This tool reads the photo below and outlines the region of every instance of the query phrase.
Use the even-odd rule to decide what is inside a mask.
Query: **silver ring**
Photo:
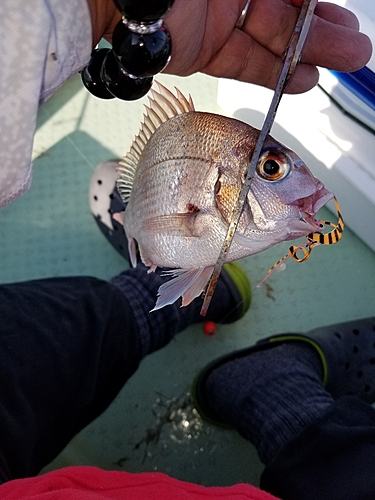
[[[244,24],[248,11],[249,7],[251,3],[251,0],[247,0],[246,4],[243,9],[240,16],[237,21],[236,25],[236,29],[237,28],[241,30]]]

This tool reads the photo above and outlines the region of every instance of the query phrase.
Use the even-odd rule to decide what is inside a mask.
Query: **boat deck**
[[[258,483],[262,467],[252,446],[233,431],[215,428],[202,421],[193,408],[189,391],[194,377],[207,362],[229,351],[250,345],[265,336],[285,332],[303,332],[315,327],[375,315],[375,254],[346,227],[342,240],[337,245],[316,248],[307,262],[298,264],[289,260],[285,272],[274,273],[262,287],[256,288],[271,266],[285,254],[289,245],[283,243],[269,250],[240,261],[253,285],[252,304],[246,316],[234,325],[218,326],[215,336],[205,336],[201,325],[194,326],[179,335],[165,348],[144,360],[139,369],[105,413],[78,435],[47,469],[82,464],[132,472],[147,471],[162,471],[180,479],[207,485],[228,485],[239,482]],[[90,213],[88,201],[88,188],[91,175],[98,163],[124,155],[138,130],[143,111],[141,102],[100,101],[89,95],[77,77],[73,78],[40,109],[34,149],[34,178],[30,191],[0,211],[0,282],[4,283],[56,276],[89,275],[107,279],[126,268],[127,264],[109,244],[99,231]],[[186,94],[192,94],[197,110],[221,113],[217,100],[218,80],[200,75],[183,79],[162,75],[159,80],[170,88],[177,86]],[[323,208],[320,218],[336,222],[336,215]]]

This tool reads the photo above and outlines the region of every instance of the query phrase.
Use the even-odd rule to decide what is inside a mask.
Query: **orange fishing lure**
[[[329,232],[324,234],[320,232],[309,233],[306,237],[308,242],[297,246],[291,246],[289,249],[288,254],[274,264],[269,270],[266,276],[257,286],[260,287],[266,280],[286,259],[291,258],[297,262],[305,262],[309,257],[313,248],[320,245],[329,245],[337,243],[342,237],[344,228],[344,224],[337,198],[333,197],[338,216],[338,221],[336,225],[328,221],[321,221],[322,227],[326,226],[330,226],[334,228]],[[302,257],[298,257],[297,254],[301,250],[303,254]]]

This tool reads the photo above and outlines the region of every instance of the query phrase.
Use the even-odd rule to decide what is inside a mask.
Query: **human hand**
[[[247,0],[176,0],[172,8],[164,19],[172,39],[172,59],[164,72],[184,76],[200,71],[216,77],[226,77],[257,84],[274,89],[283,64],[282,56],[287,46],[296,22],[302,0],[252,0],[242,30],[234,27]],[[371,42],[367,36],[359,32],[359,24],[355,15],[346,9],[333,4],[322,2],[317,5],[306,42],[302,52],[302,57],[288,86],[286,91],[290,93],[306,92],[317,84],[319,76],[316,66],[347,72],[358,70],[366,64],[371,56]]]

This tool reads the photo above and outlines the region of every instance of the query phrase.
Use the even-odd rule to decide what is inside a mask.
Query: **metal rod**
[[[205,295],[200,314],[205,317],[214,292],[214,291],[240,219],[254,173],[260,157],[265,139],[269,133],[274,121],[277,109],[284,91],[300,59],[301,53],[311,22],[314,11],[318,0],[305,0],[301,8],[286,54],[285,59],[269,109],[262,128],[257,140],[246,177],[240,193],[236,207],[234,211],[217,261],[214,267]]]

